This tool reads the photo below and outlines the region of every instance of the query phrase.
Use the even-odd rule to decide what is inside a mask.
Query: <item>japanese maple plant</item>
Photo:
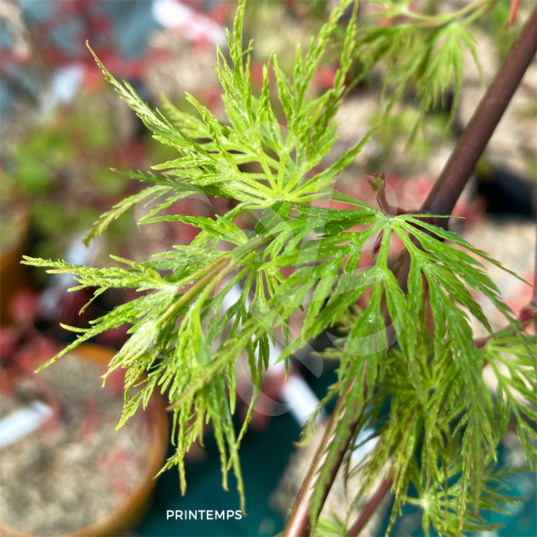
[[[120,427],[158,390],[167,396],[174,423],[172,435],[177,449],[164,468],[178,466],[182,489],[186,488],[184,458],[192,444],[202,438],[206,422],[211,423],[220,452],[224,488],[233,469],[243,507],[245,502],[238,451],[262,388],[272,340],[282,341],[281,361],[286,361],[306,343],[345,318],[347,332],[333,352],[338,358],[337,380],[319,406],[338,400],[283,533],[286,537],[302,537],[320,532],[319,515],[339,466],[352,471],[349,461],[359,432],[373,423],[378,443],[361,464],[361,487],[350,494],[370,498],[360,519],[321,524],[323,533],[357,535],[388,489],[394,496],[391,525],[406,502],[419,505],[423,512],[423,530],[449,535],[488,528],[479,511],[501,507],[506,498],[493,486],[508,470],[497,465],[497,449],[509,423],[514,423],[529,467],[535,469],[537,458],[536,338],[525,330],[534,317],[534,305],[515,313],[505,304],[480,259],[502,268],[501,263],[448,230],[449,215],[533,57],[537,46],[537,10],[531,14],[422,207],[411,212],[393,209],[386,201],[382,175],[371,181],[379,202],[375,208],[334,189],[335,180],[374,135],[375,127],[337,158],[326,159],[337,139],[336,112],[357,78],[348,74],[356,59],[364,73],[381,61],[389,66],[385,80],[388,114],[413,84],[423,117],[452,88],[456,101],[462,78],[462,56],[465,46],[478,62],[468,24],[487,13],[495,0],[476,0],[455,12],[438,15],[409,9],[409,1],[376,0],[384,17],[403,18],[403,24],[380,25],[359,36],[357,30],[358,1],[340,0],[304,52],[298,45],[293,72],[285,72],[274,53],[263,67],[262,89],[253,91],[250,76],[251,43],[245,48],[242,41],[245,0],[240,0],[225,52],[217,48],[217,68],[227,120],[219,120],[192,95],[185,96],[194,113],[186,113],[164,100],[162,113],[146,105],[127,82],[120,82],[96,59],[105,76],[160,142],[177,149],[177,159],[153,165],[153,171],[121,172],[150,186],[120,202],[98,220],[86,240],[101,235],[109,223],[139,202],[154,202],[140,222],[179,221],[200,229],[193,243],[162,253],[142,264],[115,257],[113,268],[95,268],[25,257],[24,263],[74,275],[79,285],[73,289],[94,288],[96,296],[111,288],[134,288],[141,295],[94,321],[74,342],[41,367],[46,367],[78,345],[104,331],[128,324],[131,337],[109,364],[109,372],[125,368],[125,405]],[[227,198],[236,202],[227,214],[213,218],[161,214],[177,200],[198,194]],[[240,432],[234,428],[236,362],[241,355],[247,355],[253,384],[253,399]],[[342,50],[332,88],[317,96],[309,88],[331,39]],[[486,296],[505,317],[505,330],[495,334],[474,295]],[[254,231],[245,232],[236,221],[246,210],[258,216]],[[488,363],[498,381],[498,393],[492,396],[481,374]],[[288,319],[299,309],[304,311],[300,334],[291,335]],[[490,336],[475,343],[471,327],[472,317],[489,331]],[[365,244],[374,243],[374,266],[359,265]],[[396,238],[405,246],[394,264],[389,259],[390,243]],[[222,308],[227,295],[240,282],[243,291],[230,307]],[[315,424],[315,414],[303,432],[307,438]],[[389,401],[389,416],[380,413]]]

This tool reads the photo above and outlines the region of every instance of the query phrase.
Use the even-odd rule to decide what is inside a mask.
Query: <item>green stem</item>
[[[186,292],[182,294],[179,300],[171,305],[163,316],[159,321],[159,324],[165,323],[172,317],[185,305],[201,290],[211,281],[215,281],[217,283],[222,280],[222,278],[235,268],[235,261],[229,260],[228,264],[222,269],[219,263],[213,269],[189,288]]]
[[[182,294],[180,298],[170,306],[159,322],[159,325],[168,321],[185,305],[204,288],[209,284],[210,291],[230,272],[239,265],[240,261],[247,255],[251,253],[264,244],[268,242],[273,238],[272,234],[268,233],[263,235],[258,236],[249,242],[220,257],[206,266],[200,269],[186,279],[180,282],[181,287],[186,284],[201,276],[203,276],[186,291]],[[226,260],[227,264],[223,265]]]
[[[229,258],[238,262],[247,255],[251,253],[261,246],[271,241],[274,237],[270,232],[262,235],[259,235],[255,238],[249,242],[236,248],[229,253]]]
[[[221,264],[227,259],[229,259],[229,255],[225,254],[207,265],[203,267],[191,274],[187,276],[183,279],[176,282],[177,288],[179,289],[185,285],[203,276],[208,272],[212,270]]]
[[[429,15],[419,12],[407,10],[401,10],[401,15],[407,16],[423,23],[423,25],[428,27],[437,26],[441,26],[447,23],[452,22],[470,13],[474,13],[484,7],[488,7],[487,4],[492,4],[494,0],[478,0],[456,11],[442,15]]]

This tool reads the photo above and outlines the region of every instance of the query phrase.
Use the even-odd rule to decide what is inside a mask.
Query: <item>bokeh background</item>
[[[102,266],[110,265],[109,253],[138,261],[193,239],[192,227],[179,223],[136,225],[136,208],[114,222],[107,233],[87,248],[81,242],[85,232],[100,214],[140,187],[109,168],[143,170],[174,155],[151,138],[137,118],[107,85],[86,46],[86,40],[115,77],[127,79],[144,99],[157,106],[161,93],[183,108],[185,91],[192,93],[225,121],[215,66],[215,44],[225,47],[225,28],[233,20],[235,1],[219,0],[2,0],[0,7],[0,296],[0,524],[34,536],[59,535],[93,524],[90,535],[103,535],[176,536],[273,535],[280,531],[323,430],[325,415],[321,418],[316,436],[307,448],[295,448],[302,422],[334,379],[334,366],[317,355],[330,341],[321,337],[293,361],[291,381],[285,384],[280,370],[271,371],[265,384],[265,396],[240,450],[247,498],[247,518],[225,522],[165,520],[167,509],[240,509],[232,480],[229,493],[222,490],[218,453],[209,430],[204,444],[191,451],[187,463],[188,493],[180,496],[178,474],[173,470],[152,481],[165,453],[174,450],[168,443],[167,417],[160,401],[115,435],[114,430],[122,404],[122,379],[120,374],[99,388],[105,362],[129,337],[125,330],[113,330],[38,376],[32,372],[73,338],[59,323],[79,327],[132,297],[120,290],[99,296],[80,316],[79,311],[90,297],[85,291],[66,293],[73,281],[68,277],[30,270],[18,264],[23,254]],[[535,238],[535,191],[537,180],[537,65],[534,61],[455,210],[455,230],[526,279],[534,282]],[[395,108],[354,164],[338,177],[337,188],[368,203],[376,204],[367,179],[376,171],[386,173],[390,202],[408,210],[419,209],[485,90],[470,56],[466,57],[464,80],[454,121],[449,123],[450,99],[429,114],[414,140],[409,140],[420,110],[412,91]],[[252,84],[260,88],[263,64],[271,50],[276,50],[284,67],[293,63],[295,43],[306,43],[323,21],[332,0],[254,0],[247,9],[246,39],[253,38]],[[360,138],[381,115],[384,68],[379,65],[356,86],[338,113],[340,137],[330,158],[335,158]],[[486,82],[492,79],[533,2],[523,0],[514,27],[506,29],[510,1],[499,0],[492,13],[472,26]],[[514,506],[512,514],[490,516],[507,524],[497,535],[537,535],[535,476],[527,473],[507,484],[513,495],[530,498]],[[513,311],[520,311],[532,298],[531,288],[491,267],[491,273]],[[224,213],[230,208],[226,200],[202,198],[176,203],[169,211],[208,216]],[[393,535],[422,535],[420,513],[406,508]],[[313,82],[314,93],[330,88],[337,65],[331,50]],[[326,509],[344,517],[349,502],[340,479],[330,496]],[[364,534],[384,535],[391,500],[388,496]],[[508,433],[500,455],[507,464],[519,464],[521,455],[514,433]],[[359,32],[371,27],[378,9],[363,0],[359,14]],[[426,2],[439,9],[458,9],[465,1]],[[495,328],[503,327],[492,306],[481,301]],[[247,399],[247,377],[238,393]],[[383,18],[382,25],[402,22]],[[411,3],[418,10],[426,0]],[[241,226],[253,225],[246,217]]]

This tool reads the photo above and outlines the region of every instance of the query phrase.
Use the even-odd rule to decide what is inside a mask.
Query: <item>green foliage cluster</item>
[[[354,503],[367,494],[377,479],[388,473],[394,480],[395,503],[390,526],[394,521],[403,502],[418,505],[423,511],[423,531],[428,535],[432,524],[440,535],[457,535],[468,532],[497,530],[502,525],[486,523],[480,511],[505,511],[507,506],[518,500],[501,491],[506,475],[528,467],[512,468],[497,467],[496,452],[510,422],[514,420],[529,468],[535,470],[537,461],[535,422],[537,417],[536,366],[537,338],[521,338],[514,329],[506,329],[492,338],[481,348],[476,348],[470,337],[466,346],[470,351],[474,380],[468,371],[462,372],[457,363],[465,351],[447,322],[447,335],[442,338],[439,353],[431,356],[431,344],[422,347],[423,355],[419,351],[414,355],[417,361],[423,360],[421,380],[423,390],[417,390],[409,374],[402,349],[391,348],[387,354],[382,375],[377,380],[376,389],[360,419],[359,431],[372,426],[375,431],[368,439],[377,437],[379,441],[374,450],[349,475],[359,471],[362,481]],[[498,381],[498,394],[493,398],[481,379],[481,369],[489,364]],[[360,320],[362,312],[348,313],[345,326],[352,326]],[[327,353],[332,358],[344,359],[344,350],[335,348]],[[384,416],[387,403],[390,409],[389,416]],[[409,493],[409,483],[415,492],[415,496]],[[431,335],[424,335],[425,343]]]
[[[282,337],[285,347],[279,359],[287,361],[296,350],[328,328],[344,321],[349,331],[333,352],[340,361],[337,380],[320,407],[338,395],[346,411],[337,426],[336,437],[342,436],[351,421],[361,414],[359,430],[378,419],[383,401],[391,400],[391,414],[378,430],[380,442],[367,461],[361,493],[367,492],[387,463],[394,473],[394,518],[403,502],[419,502],[424,510],[424,528],[431,522],[440,533],[453,534],[480,523],[478,509],[496,504],[499,497],[489,484],[497,446],[511,414],[515,414],[528,461],[535,468],[535,393],[525,385],[535,386],[534,341],[521,338],[521,328],[478,259],[501,265],[454,234],[426,223],[426,215],[388,215],[332,189],[336,175],[353,161],[371,135],[371,131],[332,165],[318,170],[337,137],[334,118],[345,92],[345,79],[357,51],[355,16],[348,24],[333,89],[314,97],[307,89],[344,11],[358,8],[352,0],[341,0],[305,53],[297,48],[294,72],[286,75],[273,55],[264,68],[264,84],[259,96],[250,87],[249,67],[252,44],[243,50],[242,35],[245,2],[240,1],[232,33],[228,33],[229,61],[219,48],[217,69],[228,121],[219,121],[191,95],[186,96],[197,115],[184,113],[165,100],[163,112],[149,108],[127,82],[120,83],[97,61],[109,81],[160,142],[178,150],[176,159],[154,166],[160,173],[123,172],[151,186],[118,204],[97,222],[86,240],[102,234],[108,225],[136,203],[157,201],[140,222],[182,221],[201,230],[192,243],[160,254],[143,264],[113,257],[120,267],[94,268],[29,258],[24,263],[49,268],[49,272],[73,274],[80,288],[96,288],[95,296],[111,288],[133,288],[141,295],[96,320],[76,340],[43,367],[99,333],[128,323],[131,337],[110,363],[110,370],[126,369],[125,406],[120,427],[158,390],[167,395],[174,414],[173,436],[177,449],[164,468],[178,465],[183,491],[186,486],[184,458],[192,443],[202,438],[204,427],[210,421],[219,447],[224,487],[233,468],[243,504],[244,496],[238,451],[261,389],[271,341]],[[157,215],[175,201],[198,193],[237,200],[236,208],[217,218]],[[492,334],[491,326],[470,292],[481,292],[503,313],[511,329],[479,349],[473,344],[470,320],[475,317]],[[255,393],[243,427],[237,435],[232,418],[235,408],[235,363],[241,354],[248,357]],[[407,290],[402,289],[387,262],[393,238],[401,240],[411,256]],[[311,512],[318,514],[322,489],[340,445],[334,443],[316,485]],[[480,374],[485,361],[494,364],[501,389],[494,402]],[[255,211],[259,218],[254,230],[246,234],[235,222],[244,211]],[[305,315],[300,335],[291,339],[288,319],[301,307]],[[362,253],[375,238],[378,249],[373,266],[360,268]],[[240,298],[223,313],[222,302],[236,283],[243,283]],[[278,123],[271,102],[276,96],[286,115],[286,129]],[[345,203],[347,209],[334,209],[314,203],[319,199]],[[257,163],[261,173],[244,171],[244,163]],[[343,535],[344,523],[321,525],[322,532],[336,526]],[[348,311],[362,298],[368,303],[362,310]],[[434,320],[434,332],[425,329],[428,312]],[[419,498],[408,497],[411,482],[418,488]],[[515,389],[525,397],[523,404],[512,394]],[[315,423],[313,415],[305,437]],[[268,77],[272,68],[276,84]],[[513,374],[507,376],[500,362]]]

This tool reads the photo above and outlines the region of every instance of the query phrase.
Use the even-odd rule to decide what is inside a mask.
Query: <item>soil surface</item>
[[[122,502],[139,481],[143,473],[150,444],[150,436],[146,416],[142,413],[131,419],[127,425],[116,432],[115,427],[120,418],[123,405],[121,379],[112,379],[111,386],[101,388],[101,377],[105,370],[102,366],[87,361],[72,353],[33,378],[22,378],[14,383],[13,394],[0,396],[0,419],[28,406],[33,401],[42,400],[54,410],[53,415],[35,431],[0,450],[0,523],[13,530],[41,537],[69,533],[103,518]]]

